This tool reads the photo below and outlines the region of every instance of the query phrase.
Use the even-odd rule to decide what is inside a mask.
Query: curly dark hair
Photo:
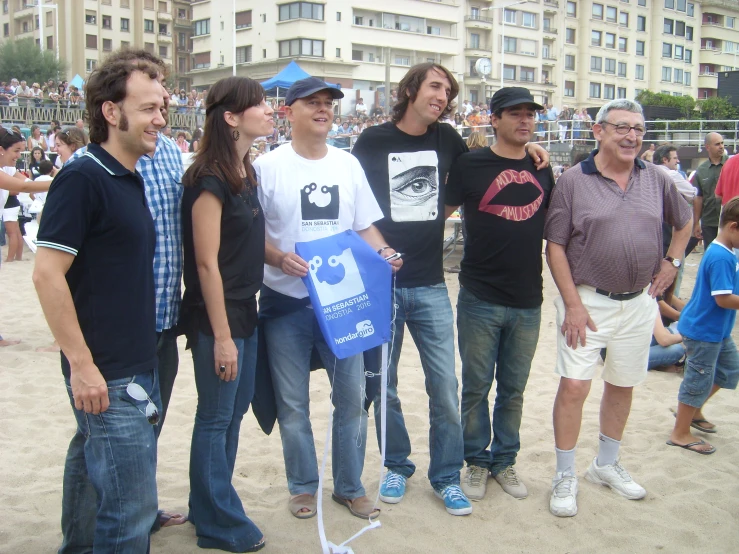
[[[451,85],[451,90],[447,99],[448,103],[446,107],[439,115],[438,120],[448,117],[456,106],[452,103],[459,93],[459,86],[456,80],[449,70],[439,64],[431,62],[427,62],[413,66],[400,81],[397,94],[398,100],[396,104],[392,107],[392,121],[397,124],[401,121],[405,114],[410,103],[415,100],[423,82],[426,80],[428,72],[432,70],[436,70],[445,75]]]

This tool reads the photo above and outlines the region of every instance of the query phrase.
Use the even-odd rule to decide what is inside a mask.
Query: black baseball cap
[[[323,81],[315,77],[308,77],[294,82],[286,94],[285,103],[288,106],[292,105],[296,100],[307,97],[317,92],[324,90],[328,90],[334,99],[339,99],[344,97],[343,92],[339,89],[330,85]]]
[[[545,108],[536,102],[528,89],[521,87],[504,87],[495,92],[491,100],[490,108],[491,114],[501,109],[522,104],[529,104],[534,106],[537,111]]]

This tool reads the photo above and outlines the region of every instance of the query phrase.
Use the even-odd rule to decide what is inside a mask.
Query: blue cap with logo
[[[344,97],[343,91],[315,77],[308,77],[294,82],[287,92],[285,100],[285,104],[289,106],[297,100],[303,98],[310,96],[315,93],[323,90],[327,90],[331,94],[333,99],[339,99]]]

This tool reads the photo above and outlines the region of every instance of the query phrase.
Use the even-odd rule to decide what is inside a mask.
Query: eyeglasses
[[[600,124],[606,124],[611,125],[615,128],[615,132],[620,135],[626,135],[632,130],[634,130],[636,136],[640,137],[644,135],[646,131],[644,127],[640,126],[631,126],[624,124],[614,124],[608,121],[604,121]]]
[[[146,392],[138,383],[130,383],[126,389],[129,396],[138,401],[148,401],[145,413],[138,408],[140,412],[146,416],[147,420],[150,424],[155,425],[158,423],[160,418],[158,409]]]

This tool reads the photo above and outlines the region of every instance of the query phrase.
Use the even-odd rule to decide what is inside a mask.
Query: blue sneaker
[[[439,491],[434,489],[435,495],[444,501],[445,507],[448,513],[452,515],[467,515],[472,513],[472,507],[470,502],[458,485],[449,485]]]
[[[391,470],[388,470],[383,480],[380,490],[380,498],[383,502],[391,504],[397,504],[404,498],[407,478]]]

